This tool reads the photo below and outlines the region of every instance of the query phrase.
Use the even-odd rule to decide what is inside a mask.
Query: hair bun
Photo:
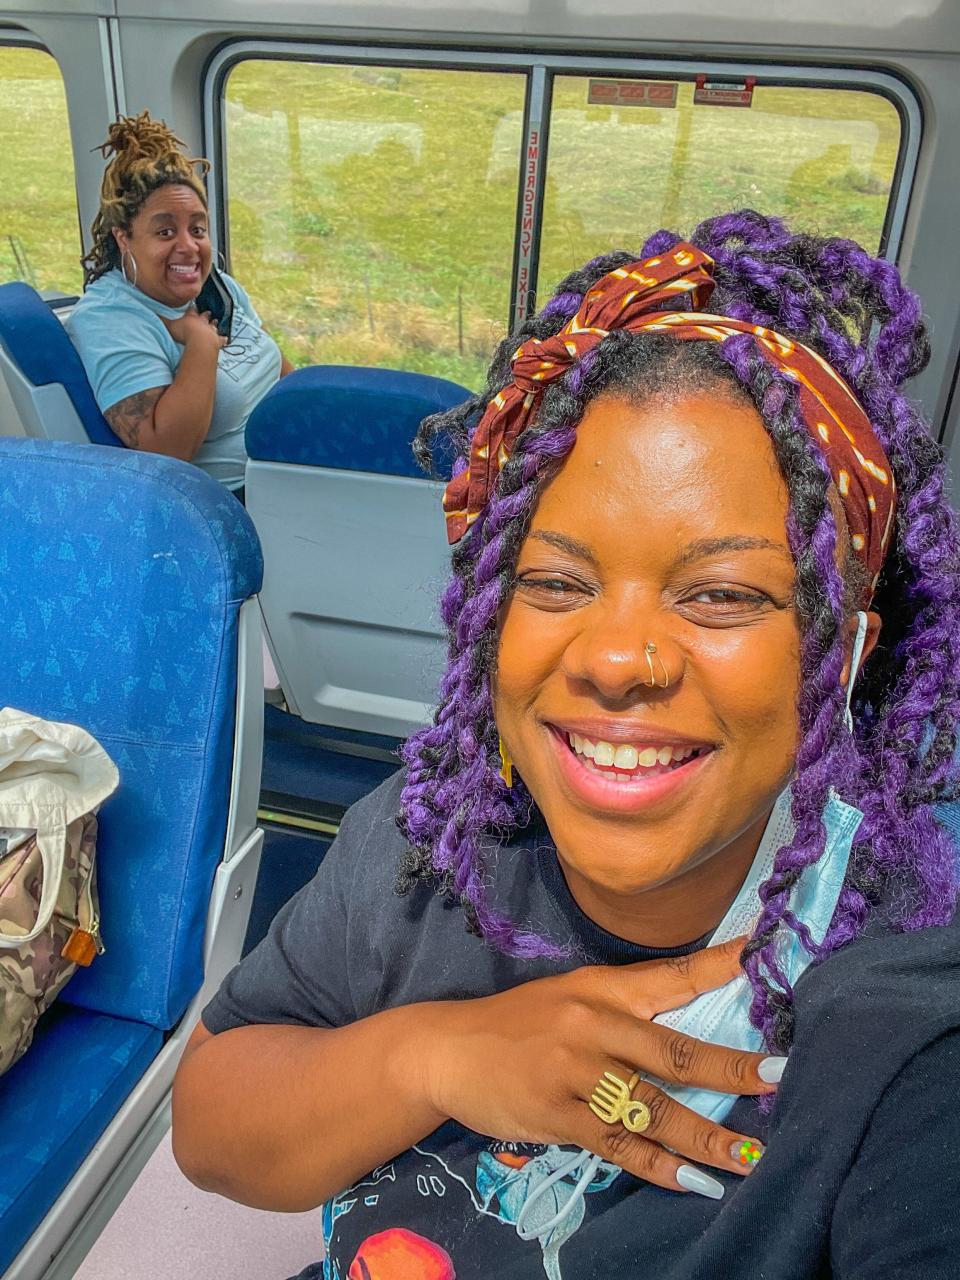
[[[166,170],[205,174],[209,168],[209,162],[202,158],[191,158],[186,155],[186,144],[161,120],[152,120],[149,111],[145,110],[136,116],[120,116],[110,125],[106,141],[97,147],[105,157],[112,157],[111,166],[126,168],[137,162],[163,166]]]

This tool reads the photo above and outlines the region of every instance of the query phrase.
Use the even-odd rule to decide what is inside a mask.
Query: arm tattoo
[[[104,416],[112,429],[124,442],[129,447],[137,450],[140,446],[140,427],[152,425],[154,408],[167,387],[149,389],[126,398],[104,411]]]

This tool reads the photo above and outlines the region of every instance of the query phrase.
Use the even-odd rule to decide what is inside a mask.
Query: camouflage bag
[[[0,712],[0,1075],[28,1049],[38,1020],[79,965],[89,965],[101,950],[95,868],[96,809],[117,788],[118,776],[113,762],[89,734],[75,726],[46,721],[8,707]]]

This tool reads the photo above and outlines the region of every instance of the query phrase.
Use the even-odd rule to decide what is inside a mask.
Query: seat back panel
[[[437,601],[449,569],[440,502],[441,485],[426,480],[251,461],[247,475],[248,506],[263,542],[266,566],[261,602],[285,691],[300,716],[315,723],[404,737],[429,718],[444,665],[444,641]]]
[[[89,437],[64,387],[59,384],[36,386],[27,379],[4,347],[0,344],[0,376],[4,380],[24,433],[29,437],[44,439],[56,439],[77,443],[89,443]]]

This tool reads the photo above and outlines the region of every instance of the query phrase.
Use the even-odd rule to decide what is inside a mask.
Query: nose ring
[[[662,658],[659,654],[655,643],[649,642],[645,645],[644,652],[648,665],[650,674],[650,680],[643,683],[649,687],[668,688],[670,681],[669,676]],[[654,665],[654,657],[659,665],[662,676],[662,682],[657,679],[657,674]]]

